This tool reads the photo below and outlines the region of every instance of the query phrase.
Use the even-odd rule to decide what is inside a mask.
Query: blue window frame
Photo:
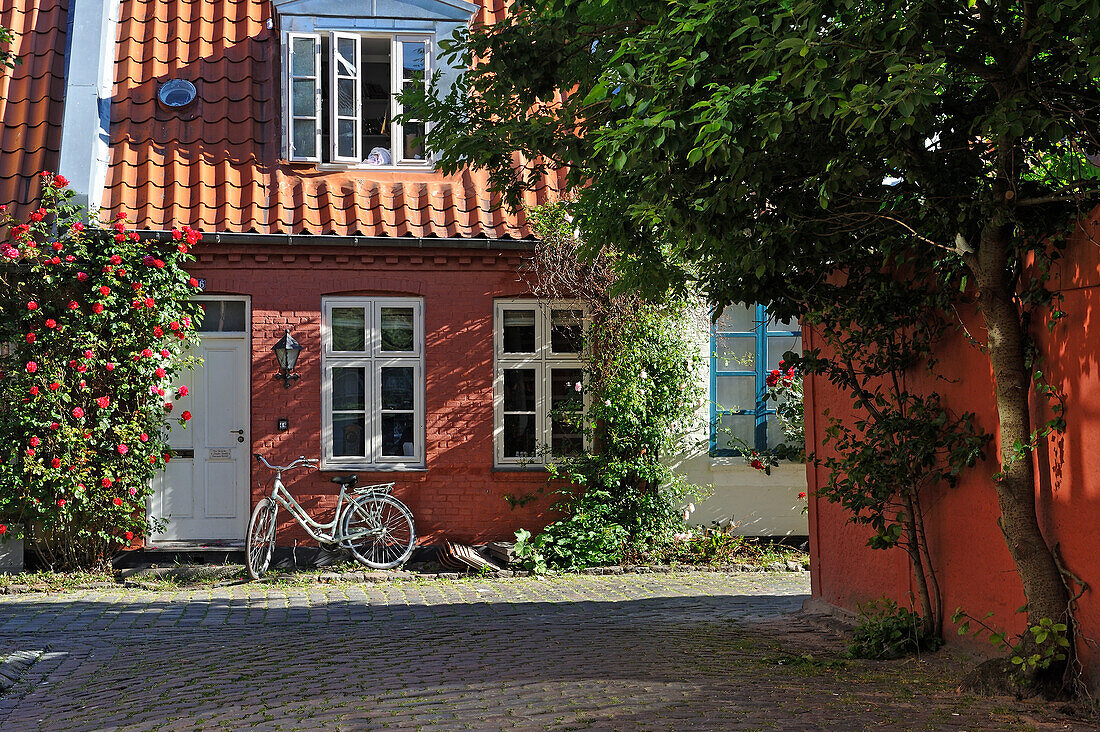
[[[769,318],[764,305],[731,305],[726,308],[711,329],[710,386],[711,421],[710,440],[710,453],[717,456],[731,456],[741,454],[728,444],[731,436],[738,437],[755,450],[764,451],[781,442],[782,438],[774,417],[774,405],[765,402],[766,378],[788,351],[801,353],[802,342],[801,331],[797,323],[781,322]]]

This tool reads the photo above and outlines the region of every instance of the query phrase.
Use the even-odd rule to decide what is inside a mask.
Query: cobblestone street
[[[940,729],[944,730],[1079,729],[1068,722],[1033,718],[1035,708],[1004,699],[980,700],[956,695],[943,653],[918,661],[876,663],[841,659],[839,638],[798,616],[783,617],[799,608],[809,589],[806,574],[731,574],[691,573],[295,586],[244,584],[211,589],[150,591],[120,588],[0,597],[0,661],[18,681],[0,695],[0,730],[380,729],[535,729],[672,730]]]

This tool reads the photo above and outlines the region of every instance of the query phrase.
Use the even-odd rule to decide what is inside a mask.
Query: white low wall
[[[773,468],[769,475],[745,465],[742,459],[731,457],[712,457],[704,453],[687,457],[673,466],[675,471],[699,486],[713,485],[713,495],[696,503],[696,509],[688,524],[707,526],[716,521],[723,526],[733,524],[735,533],[740,535],[779,537],[808,535],[808,518],[803,512],[807,500],[798,498],[798,493],[806,491],[806,467],[799,463],[785,463]]]

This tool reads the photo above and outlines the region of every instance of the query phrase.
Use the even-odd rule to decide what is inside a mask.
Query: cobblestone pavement
[[[795,612],[809,590],[806,574],[685,574],[589,576],[448,582],[290,586],[247,584],[212,589],[155,591],[122,588],[0,597],[0,673],[0,730],[393,729],[809,730],[904,729],[981,730],[1078,728],[1011,700],[980,700],[956,695],[942,653],[921,662],[862,662],[840,659],[838,639]]]

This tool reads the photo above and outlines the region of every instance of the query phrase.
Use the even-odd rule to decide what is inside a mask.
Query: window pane
[[[504,412],[535,412],[535,369],[506,369],[504,373]]]
[[[425,68],[425,50],[426,44],[422,41],[418,42],[402,42],[402,78],[407,79],[412,78],[415,74],[423,75]]]
[[[292,112],[293,115],[303,117],[313,117],[316,112],[316,84],[314,80],[310,79],[293,79]]]
[[[381,371],[381,402],[383,410],[413,410],[414,394],[413,390],[414,382],[414,369],[410,367],[383,367]]]
[[[740,449],[741,445],[735,442],[731,445],[731,439],[739,438],[751,449],[755,447],[755,415],[724,415],[719,420],[716,432],[716,445],[719,450]]]
[[[389,352],[398,351],[405,352],[414,350],[414,309],[410,307],[381,307],[381,350]]]
[[[768,369],[770,370],[778,368],[778,362],[783,359],[783,354],[787,351],[793,351],[800,354],[802,346],[802,340],[800,336],[768,336]]]
[[[534,457],[536,441],[535,426],[535,415],[521,415],[505,414],[503,425],[503,452],[505,457],[513,458],[518,457]]]
[[[409,413],[403,414],[383,414],[381,418],[382,434],[382,455],[387,457],[404,456],[410,457],[415,455],[415,446],[413,430],[413,415]]]
[[[316,76],[315,59],[315,40],[312,38],[296,38],[293,42],[293,61],[292,72],[293,76]]]
[[[332,308],[332,351],[344,351],[361,352],[365,350],[365,309],[361,307],[355,308]]]
[[[341,119],[338,121],[337,136],[337,154],[342,157],[349,157],[355,155],[355,144],[357,132],[354,120]]]
[[[503,310],[503,352],[508,353],[533,353],[535,349],[535,311],[526,309],[522,310],[507,310]]]
[[[246,329],[245,318],[246,307],[244,301],[207,301],[199,303],[204,314],[197,328],[198,332],[242,332]]]
[[[582,348],[582,336],[583,310],[551,310],[551,348],[554,353],[579,353]]]
[[[333,415],[333,456],[362,456],[366,455],[364,446],[365,424],[364,415],[344,414]]]
[[[577,388],[581,383],[582,369],[565,369],[553,368],[551,372],[551,450],[556,455],[575,455],[583,451],[583,439],[580,420],[583,403],[582,392]]]
[[[296,157],[316,157],[316,129],[314,121],[312,120],[295,120],[293,124],[293,152]]]
[[[729,331],[740,332],[752,331],[755,327],[755,306],[731,305],[725,308],[716,323],[716,329],[721,332]]]
[[[338,79],[337,84],[338,95],[337,96],[337,116],[355,117],[355,91],[356,81],[353,79]]]
[[[768,330],[796,331],[800,330],[800,325],[796,317],[786,320],[778,320],[772,317],[768,317]]]
[[[364,369],[360,368],[347,368],[333,367],[332,372],[332,410],[339,411],[364,410],[366,404]]]
[[[566,410],[578,410],[583,408],[582,386],[582,369],[574,369],[552,368],[551,373],[551,409],[555,411]]]
[[[786,442],[779,420],[773,413],[767,416],[767,435],[768,447],[774,447]]]
[[[755,336],[737,337],[721,336],[715,339],[715,366],[718,371],[751,371],[755,369],[755,362],[756,340]]]
[[[350,76],[355,75],[357,71],[354,66],[356,54],[357,39],[345,37],[341,37],[337,39],[337,61],[339,65],[338,72],[341,75],[346,75]]]
[[[754,411],[756,407],[756,376],[717,376],[715,401],[722,410],[743,410]]]
[[[419,160],[424,159],[424,150],[423,143],[424,127],[422,122],[410,122],[403,125],[404,143],[404,159]]]

